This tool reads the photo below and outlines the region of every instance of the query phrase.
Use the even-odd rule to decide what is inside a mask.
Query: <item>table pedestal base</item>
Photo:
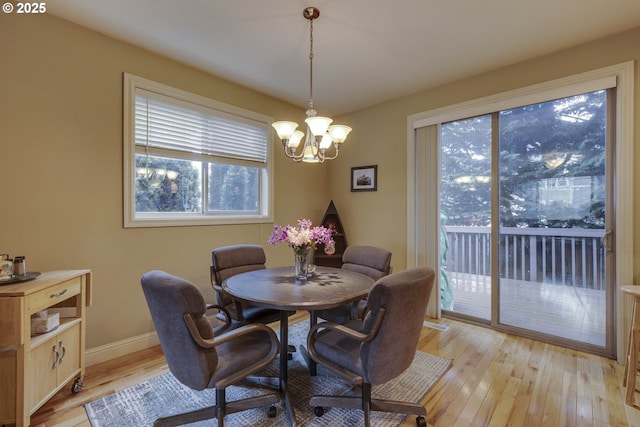
[[[290,426],[295,427],[297,426],[295,415],[295,411],[290,397],[288,391],[287,385],[288,381],[288,324],[289,312],[285,311],[281,311],[280,328],[280,341],[281,345],[280,358],[280,374],[279,385],[282,401]]]

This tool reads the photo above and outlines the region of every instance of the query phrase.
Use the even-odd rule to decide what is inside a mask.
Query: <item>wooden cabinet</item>
[[[321,244],[317,245],[314,255],[314,262],[316,265],[340,268],[342,265],[342,255],[347,246],[347,242],[345,232],[336,208],[332,200],[326,211],[322,221],[323,226],[332,230],[335,244],[334,248],[325,248],[325,245]]]
[[[31,281],[0,286],[0,383],[0,424],[15,424],[19,427],[29,425],[31,415],[60,389],[73,381],[72,389],[75,393],[80,390],[85,370],[85,308],[91,304],[91,272],[87,270],[46,272]],[[31,315],[45,309],[60,312],[60,324],[55,330],[39,335],[31,336]]]

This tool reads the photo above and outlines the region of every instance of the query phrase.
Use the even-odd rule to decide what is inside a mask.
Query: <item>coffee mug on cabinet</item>
[[[10,259],[8,254],[0,254],[0,281],[10,279],[13,275],[13,261]]]

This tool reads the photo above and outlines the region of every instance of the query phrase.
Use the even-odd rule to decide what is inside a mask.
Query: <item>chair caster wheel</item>
[[[322,407],[317,406],[315,407],[314,408],[314,412],[316,416],[321,417],[324,413],[324,408]]]
[[[83,378],[81,377],[79,378],[77,378],[73,383],[71,388],[71,392],[75,394],[80,392],[83,386]]]
[[[291,353],[287,353],[287,360],[291,360],[293,359],[293,355]]]
[[[417,427],[427,427],[427,424],[425,418],[421,416],[418,416],[416,419],[416,423]]]
[[[269,407],[268,412],[268,416],[271,418],[275,418],[277,414],[277,410],[275,406],[273,405]]]

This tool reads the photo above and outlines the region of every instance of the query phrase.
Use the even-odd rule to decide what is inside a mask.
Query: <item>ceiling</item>
[[[640,0],[299,0],[57,0],[47,3],[48,13],[113,37],[158,53],[305,108],[309,100],[309,23],[301,14],[306,6],[316,6],[320,11],[320,17],[314,21],[313,100],[319,115],[334,115],[356,110],[402,96],[640,26]]]

